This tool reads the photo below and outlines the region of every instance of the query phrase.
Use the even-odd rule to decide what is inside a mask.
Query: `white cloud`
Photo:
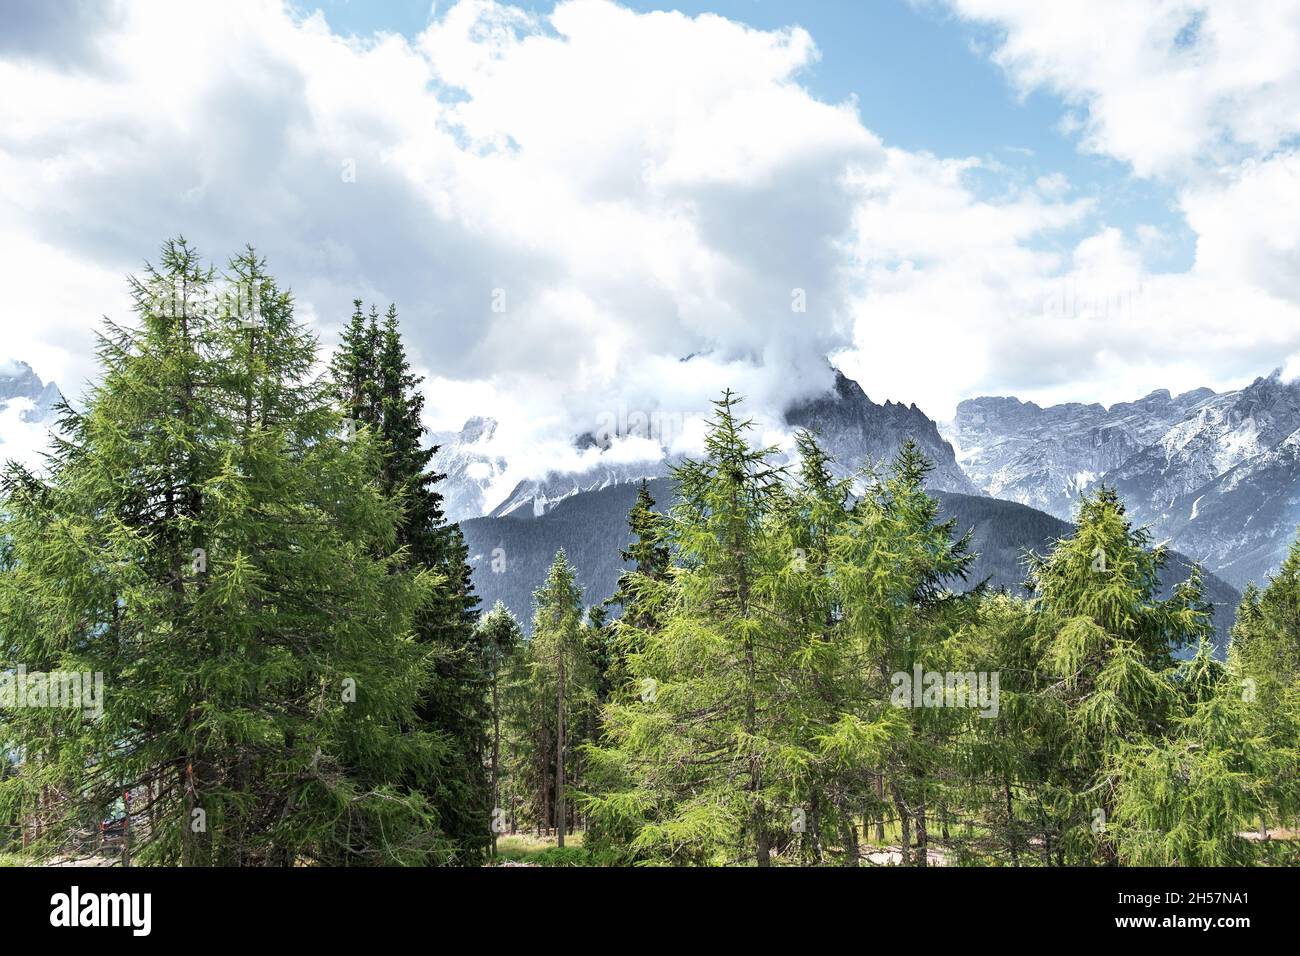
[[[488,449],[514,466],[503,482],[581,460],[570,439],[626,408],[683,421],[706,411],[724,385],[746,396],[760,419],[828,383],[822,356],[833,352],[874,398],[914,401],[938,418],[975,389],[1066,391],[1118,401],[1184,375],[1212,383],[1256,369],[1262,351],[1298,349],[1286,272],[1222,240],[1239,210],[1264,203],[1287,156],[1235,169],[1226,188],[1201,176],[1183,195],[1189,221],[1202,237],[1194,276],[1150,277],[1143,259],[1160,237],[1145,232],[1137,242],[1105,228],[1074,250],[1044,240],[1089,225],[1097,211],[1057,173],[992,198],[973,181],[998,181],[1004,171],[984,160],[909,152],[884,145],[850,104],[821,103],[803,83],[818,50],[805,30],[758,31],[714,15],[638,14],[604,0],[573,0],[544,17],[480,0],[451,5],[418,37],[340,38],[319,14],[298,18],[270,0],[211,5],[144,1],[52,31],[43,20],[26,29],[28,56],[0,44],[0,227],[7,251],[6,345],[74,397],[93,370],[91,330],[101,314],[127,319],[124,272],[137,269],[165,237],[182,233],[215,258],[255,241],[327,342],[356,297],[398,304],[418,362],[429,373],[429,424],[447,429],[478,413],[501,420]],[[1008,42],[998,57],[1026,88],[1049,83],[1083,111],[1087,141],[1151,170],[1172,168],[1223,140],[1256,148],[1281,139],[1289,96],[1275,91],[1254,107],[1227,82],[1247,19],[1204,17],[1200,41],[1217,36],[1210,86],[1238,108],[1217,105],[1181,72],[1182,52],[1156,52],[1183,7],[1157,4],[1150,15],[1116,12],[1129,27],[1108,67],[1079,55],[1031,8],[969,1],[962,12],[1006,24]],[[1158,290],[1167,312],[1138,317],[1118,335],[1097,317],[1056,321],[1047,305],[1071,281],[1089,289]],[[1251,249],[1284,264],[1295,248],[1277,207],[1251,225]],[[1162,143],[1141,143],[1139,111],[1175,92],[1181,97],[1156,124]],[[1289,75],[1270,51],[1258,82],[1284,82]],[[1249,307],[1227,344],[1222,311]],[[1109,100],[1127,82],[1145,83],[1127,105]],[[1081,12],[1073,19],[1083,43],[1096,34]],[[699,429],[683,426],[673,439],[689,449]],[[630,442],[615,452],[625,458],[646,450]],[[792,310],[799,289],[808,309]]]
[[[11,460],[37,471],[44,465],[44,452],[48,450],[50,442],[50,426],[46,423],[27,420],[25,415],[34,409],[34,403],[29,398],[17,398],[0,403],[0,464],[6,464]]]
[[[1130,162],[1138,175],[1185,174],[1194,166],[1269,152],[1295,136],[1300,126],[1300,5],[1291,0],[1066,0],[1043,4],[1034,0],[948,0],[960,16],[995,26],[1003,34],[992,56],[1021,90],[1050,89],[1086,113],[1079,131],[1085,148]]]
[[[1050,330],[1035,336],[1030,352],[1053,351],[1039,396],[1118,401],[1154,387],[1232,387],[1276,365],[1300,347],[1300,224],[1293,212],[1300,200],[1300,157],[1290,147],[1300,135],[1300,4],[1292,0],[1062,0],[1048,4],[1019,0],[947,0],[960,17],[995,27],[999,37],[990,55],[1023,93],[1045,89],[1063,98],[1062,130],[1079,137],[1080,148],[1125,161],[1135,173],[1175,187],[1178,207],[1196,237],[1195,262],[1186,273],[1157,274],[1146,268],[1145,259],[1160,250],[1165,238],[1152,226],[1138,226],[1134,243],[1116,233],[1081,244],[1061,284],[1088,290],[1087,298],[1104,299],[1114,289],[1128,289],[1143,307],[1103,313],[1099,322],[1078,324],[1061,338],[1076,345],[1075,369],[1061,369]],[[1016,387],[1015,364],[994,361],[1008,388]]]

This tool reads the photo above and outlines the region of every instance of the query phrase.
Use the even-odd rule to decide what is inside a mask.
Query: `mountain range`
[[[858,384],[835,369],[833,388],[823,395],[790,407],[784,412],[785,426],[813,431],[834,460],[833,470],[846,477],[866,464],[891,460],[904,440],[912,437],[933,466],[927,485],[935,490],[977,494],[981,492],[961,468],[951,445],[940,433],[937,424],[916,407],[887,401],[882,405],[873,402]],[[507,461],[488,452],[496,424],[491,419],[471,418],[459,433],[438,433],[433,438],[440,446],[432,465],[449,478],[443,483],[445,512],[450,519],[460,521],[486,514],[496,517],[524,513],[540,516],[573,496],[631,482],[666,477],[680,459],[666,454],[651,460],[627,463],[601,460],[580,472],[550,473],[518,482],[504,498],[494,503],[487,500],[493,482],[506,470]],[[586,432],[572,439],[576,452],[590,451],[600,446],[598,439]]]
[[[981,489],[990,495],[1020,502],[1068,520],[1081,495],[1103,483],[1118,490],[1135,522],[1148,525],[1156,538],[1191,556],[1238,587],[1261,580],[1281,563],[1300,523],[1300,382],[1285,382],[1278,370],[1241,389],[1217,394],[1206,387],[1175,396],[1162,389],[1137,401],[1110,406],[1069,404],[1044,407],[1010,397],[983,397],[962,402],[943,432],[955,446],[960,464]]]
[[[0,361],[0,464],[9,459],[16,459],[31,464],[47,443],[49,427],[54,424],[56,405],[63,397],[56,384],[44,382],[27,363],[19,361]]]
[[[1039,550],[1067,531],[1081,496],[1104,483],[1117,489],[1136,524],[1145,525],[1174,551],[1170,582],[1195,560],[1209,573],[1211,598],[1224,608],[1217,620],[1222,640],[1238,590],[1251,581],[1262,582],[1282,561],[1300,522],[1300,385],[1275,372],[1237,390],[1217,393],[1205,387],[1175,395],[1159,389],[1138,400],[1112,405],[1070,403],[1045,407],[1013,397],[978,397],[961,402],[952,421],[939,424],[914,405],[873,402],[859,384],[837,370],[828,392],[785,409],[784,425],[814,431],[841,476],[890,459],[905,439],[913,439],[934,466],[927,482],[963,530],[972,529],[979,558],[971,578],[1014,590],[1020,585],[1024,549]],[[620,567],[616,550],[626,539],[625,516],[639,481],[647,478],[665,506],[671,498],[672,455],[627,464],[602,455],[603,443],[588,432],[574,435],[574,448],[588,464],[576,473],[549,473],[519,481],[501,493],[511,463],[494,450],[497,421],[475,416],[459,431],[433,434],[446,514],[462,524],[476,562],[475,585],[488,603],[499,596],[526,621],[532,589],[539,583],[556,547],[566,546],[594,603],[610,595]],[[22,362],[0,363],[0,458],[16,452],[51,424],[60,392]],[[493,573],[491,555],[499,547],[509,570]]]

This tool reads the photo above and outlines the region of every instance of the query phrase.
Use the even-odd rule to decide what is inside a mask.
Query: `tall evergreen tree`
[[[896,696],[902,684],[910,685],[915,672],[948,673],[958,670],[951,641],[971,610],[972,595],[955,593],[951,587],[965,578],[971,560],[968,537],[956,538],[954,522],[941,520],[938,501],[925,492],[924,482],[930,467],[914,442],[906,441],[886,476],[870,477],[849,518],[831,539],[832,568],[847,634],[860,661],[845,693],[856,705],[847,708],[825,742],[843,764],[874,767],[878,785],[861,795],[864,803],[889,798],[900,824],[903,862],[925,867],[928,861],[929,826],[935,806],[941,801],[940,770],[945,770],[951,755],[942,743],[952,736],[951,726],[967,716],[912,695]]]
[[[635,829],[632,852],[669,861],[732,863],[748,858],[761,866],[770,863],[774,815],[784,796],[769,772],[772,749],[768,733],[777,715],[767,706],[776,687],[777,653],[765,643],[762,608],[756,599],[762,577],[771,572],[774,554],[765,542],[765,519],[782,476],[771,463],[772,449],[752,449],[746,440],[750,423],[736,417],[737,397],[728,392],[716,403],[702,460],[689,460],[674,471],[681,497],[672,512],[672,540],[681,558],[673,576],[671,607],[661,626],[632,630],[632,640],[642,648],[628,660],[633,682],[644,687],[640,697],[615,702],[607,711],[607,744],[591,749],[603,779],[626,781],[620,789],[593,796],[589,809],[612,830]]]
[[[501,797],[501,706],[500,683],[507,664],[522,642],[522,629],[514,616],[502,602],[497,601],[489,612],[482,616],[477,624],[478,642],[483,650],[490,691],[489,701],[492,720],[492,738],[489,763],[492,804],[492,851],[496,852],[496,840],[504,824]]]
[[[404,513],[397,530],[397,543],[409,568],[434,570],[442,579],[416,621],[416,635],[428,651],[432,678],[418,713],[424,727],[444,737],[446,760],[436,773],[418,783],[434,802],[446,833],[461,850],[461,863],[479,860],[490,842],[490,784],[484,762],[489,716],[484,653],[475,630],[477,598],[473,593],[466,549],[459,526],[446,522],[436,485],[443,477],[429,467],[438,447],[424,445],[422,378],[411,373],[394,306],[390,306],[381,324],[375,308],[364,318],[359,300],[331,366],[338,402],[355,426],[369,427],[384,451],[378,479],[385,494],[402,502]]]
[[[557,553],[545,581],[534,595],[534,623],[531,644],[534,687],[544,688],[544,696],[554,701],[554,751],[552,769],[553,818],[559,847],[564,847],[568,818],[566,784],[573,767],[567,760],[574,745],[570,732],[575,716],[591,686],[591,671],[582,632],[582,595],[576,580],[576,572],[561,548]]]
[[[412,727],[424,678],[423,651],[408,638],[411,619],[430,596],[431,575],[406,570],[393,554],[401,510],[373,484],[382,451],[365,433],[345,441],[339,412],[312,374],[316,343],[294,320],[292,298],[276,284],[252,249],[232,259],[225,275],[237,293],[217,299],[213,273],[182,240],[165,244],[160,266],[132,285],[139,325],[107,328],[99,343],[100,374],[81,413],[63,408],[62,431],[44,477],[11,465],[5,479],[4,536],[14,559],[0,579],[4,656],[33,670],[102,673],[102,716],[19,708],[4,715],[1,746],[25,755],[18,773],[3,782],[4,799],[36,823],[32,851],[48,855],[77,830],[94,826],[123,792],[131,797],[133,861],[166,864],[291,864],[298,859],[423,864],[445,857],[436,811],[401,781],[435,764],[439,740]]]
[[[1178,705],[1173,652],[1185,646],[1197,647],[1210,636],[1210,614],[1196,576],[1167,600],[1156,597],[1167,552],[1161,547],[1150,548],[1148,531],[1132,527],[1114,490],[1104,487],[1082,501],[1075,534],[1058,542],[1049,555],[1031,561],[1036,636],[1051,710],[1042,715],[1053,724],[1047,732],[1059,742],[1040,794],[1057,832],[1046,837],[1057,846],[1059,862],[1117,862],[1119,850],[1111,827],[1116,811],[1114,761],[1125,745],[1135,740],[1156,739]]]

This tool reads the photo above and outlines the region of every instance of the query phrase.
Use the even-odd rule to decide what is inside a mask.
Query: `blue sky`
[[[803,0],[796,4],[772,0],[687,0],[668,3],[628,0],[623,4],[641,12],[675,10],[691,16],[713,13],[764,31],[800,25],[810,33],[822,56],[802,77],[808,90],[831,104],[855,98],[864,124],[891,145],[946,157],[975,156],[1004,168],[983,177],[982,191],[995,198],[1008,182],[1024,183],[1055,172],[1065,175],[1079,195],[1095,198],[1098,210],[1083,223],[1040,240],[1047,246],[1066,250],[1100,226],[1114,226],[1131,234],[1140,224],[1156,226],[1168,240],[1148,258],[1148,266],[1161,271],[1181,271],[1191,264],[1195,239],[1177,208],[1175,192],[1169,185],[1132,177],[1127,163],[1080,150],[1076,139],[1061,129],[1061,118],[1070,109],[1058,95],[1039,89],[1020,94],[986,54],[999,42],[1001,30],[964,21],[939,4],[901,0]],[[324,0],[297,4],[302,11],[321,9],[334,30],[363,37],[385,30],[415,38],[430,22],[429,0],[397,0],[377,5],[351,0]],[[543,16],[555,8],[554,2],[522,2],[515,5]]]

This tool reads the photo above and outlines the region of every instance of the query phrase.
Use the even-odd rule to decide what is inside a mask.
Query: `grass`
[[[583,833],[566,834],[564,849],[559,848],[555,836],[539,837],[531,833],[498,836],[495,863],[509,862],[540,866],[587,866],[598,865],[591,855],[583,846]]]

